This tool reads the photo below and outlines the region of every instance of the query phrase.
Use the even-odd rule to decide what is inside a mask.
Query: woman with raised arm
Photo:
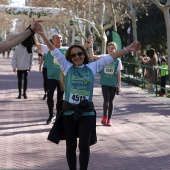
[[[45,35],[42,28],[40,24],[38,23],[36,28],[36,32],[41,35],[42,38],[48,47],[50,49],[55,61],[59,62],[59,65],[65,76],[65,100],[62,106],[64,111],[62,117],[62,124],[64,131],[66,139],[66,154],[68,165],[70,170],[77,170],[76,163],[77,134],[78,132],[79,142],[79,148],[80,152],[79,156],[80,170],[87,170],[90,154],[90,145],[95,144],[97,141],[90,141],[93,136],[94,129],[96,128],[96,119],[94,107],[92,100],[93,95],[94,77],[96,73],[103,69],[106,65],[110,64],[113,60],[131,51],[136,51],[140,49],[140,44],[139,47],[135,41],[124,49],[117,52],[112,53],[94,62],[89,63],[89,58],[85,50],[82,46],[78,45],[73,45],[69,47],[67,51],[65,56],[57,49],[54,46],[48,39]]]
[[[101,122],[103,125],[110,126],[112,125],[111,118],[113,110],[113,103],[115,96],[115,94],[118,94],[121,90],[121,77],[122,63],[120,59],[118,58],[112,62],[108,65],[103,68],[100,72],[100,83],[102,91],[103,99],[103,116]],[[117,45],[115,42],[111,42],[107,44],[107,51],[109,55],[110,54],[117,51]],[[106,55],[107,57],[107,54],[95,55],[94,56],[93,48],[93,44],[90,44],[89,49],[90,53],[90,57],[97,60],[100,59]]]

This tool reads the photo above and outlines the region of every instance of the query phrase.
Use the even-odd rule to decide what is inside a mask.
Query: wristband
[[[35,33],[31,28],[32,27],[27,28],[30,30],[32,34],[36,34]]]
[[[127,55],[129,52],[125,46],[124,48],[123,48]]]

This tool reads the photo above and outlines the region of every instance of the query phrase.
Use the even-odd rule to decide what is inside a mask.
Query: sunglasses
[[[83,52],[79,51],[81,52],[71,54],[70,56],[71,58],[75,58],[76,56],[76,55],[80,57],[81,56],[83,55]]]

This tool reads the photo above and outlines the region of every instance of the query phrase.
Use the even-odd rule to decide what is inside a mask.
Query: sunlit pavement
[[[91,153],[89,165],[89,170],[170,170],[170,105],[170,99],[163,97],[156,97],[147,93],[136,87],[129,86],[125,83],[122,83],[122,92],[115,99],[115,109],[112,118],[113,125],[110,127],[102,126],[100,122],[102,114],[102,98],[100,86],[98,83],[99,78],[97,75],[95,82],[93,99],[97,113],[97,127],[98,143],[91,147]],[[48,111],[46,101],[42,100],[43,94],[43,83],[42,74],[38,70],[37,54],[34,55],[35,60],[35,64],[29,75],[27,96],[28,94],[28,99],[15,99],[18,95],[16,74],[12,72],[11,63],[11,55],[9,59],[5,58],[5,59],[0,55],[0,169],[23,169],[64,170],[68,170],[65,154],[65,141],[61,141],[58,146],[47,140],[47,136],[52,125],[46,125],[46,120],[48,116]]]

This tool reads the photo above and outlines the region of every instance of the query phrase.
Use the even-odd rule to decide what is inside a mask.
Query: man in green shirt
[[[55,120],[56,113],[53,112],[54,104],[54,93],[57,88],[56,106],[56,109],[57,113],[60,112],[59,107],[63,99],[63,96],[64,92],[60,82],[60,74],[62,74],[59,66],[58,63],[57,63],[53,61],[54,59],[50,51],[46,45],[36,43],[36,47],[39,49],[46,60],[47,66],[47,102],[49,113],[49,117],[46,122],[48,124],[53,123]],[[68,47],[62,47],[62,36],[58,33],[56,29],[52,28],[50,29],[52,38],[51,40],[55,47],[59,49],[62,53],[64,56]]]

